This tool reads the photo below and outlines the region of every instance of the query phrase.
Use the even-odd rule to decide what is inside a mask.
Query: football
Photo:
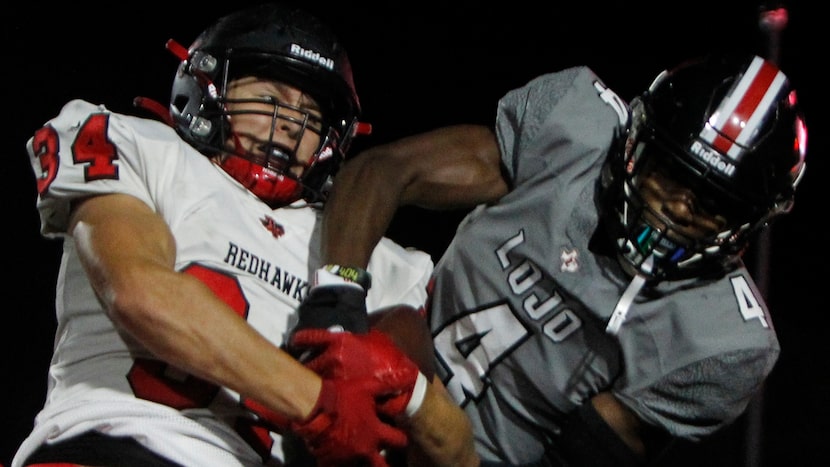
[[[384,307],[369,314],[370,326],[387,334],[404,353],[418,365],[422,373],[430,380],[434,374],[433,351],[432,342],[424,310],[406,305]]]

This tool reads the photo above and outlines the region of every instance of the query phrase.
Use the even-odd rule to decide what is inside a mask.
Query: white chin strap
[[[619,300],[610,318],[606,327],[606,333],[613,335],[617,335],[635,298],[645,284],[646,280],[645,276],[641,274],[636,274]],[[643,263],[643,268],[650,271],[654,261],[654,257],[652,253]]]

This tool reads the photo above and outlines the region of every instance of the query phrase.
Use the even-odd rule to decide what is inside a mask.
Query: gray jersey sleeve
[[[564,92],[571,89],[570,83],[581,73],[589,73],[585,68],[571,68],[555,74],[541,76],[533,80],[525,86],[509,92],[499,101],[497,125],[496,129],[504,164],[514,184],[518,186],[523,180],[523,175],[538,174],[549,158],[548,152],[534,149],[539,144],[540,140],[549,141],[547,137],[539,138],[539,132],[546,131],[557,137],[568,138],[569,134],[551,132],[545,125],[552,115],[559,113],[559,104]]]
[[[625,370],[613,385],[616,396],[648,423],[663,427],[675,435],[694,440],[711,433],[734,421],[744,410],[774,366],[780,351],[779,345],[768,311],[761,295],[745,268],[740,268],[721,279],[692,287],[682,287],[676,284],[664,284],[659,290],[664,294],[636,305],[634,319],[624,325],[619,337]]]
[[[539,76],[525,86],[508,92],[499,102],[496,130],[504,164],[515,186],[521,185],[530,179],[542,176],[552,180],[573,164],[586,163],[585,171],[607,153],[608,149],[628,120],[627,105],[614,93],[608,89],[592,70],[586,67],[573,67],[556,73]]]

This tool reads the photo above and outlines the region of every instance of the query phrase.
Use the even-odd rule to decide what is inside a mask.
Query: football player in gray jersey
[[[445,127],[368,149],[344,166],[328,204],[324,226],[326,262],[362,268],[400,205],[415,205],[432,209],[472,207],[434,270],[427,307],[436,358],[437,376],[472,421],[477,452],[483,465],[642,465],[658,456],[673,439],[699,440],[725,427],[742,414],[774,366],[780,349],[766,303],[740,257],[755,232],[792,208],[796,188],[805,168],[806,128],[793,87],[781,69],[761,57],[710,57],[686,62],[660,74],[646,91],[627,103],[587,67],[575,67],[537,77],[499,100],[494,129],[471,125]],[[430,416],[424,408],[410,424]]]

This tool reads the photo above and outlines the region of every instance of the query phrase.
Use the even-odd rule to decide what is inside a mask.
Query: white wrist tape
[[[419,371],[416,380],[411,397],[406,407],[404,412],[407,417],[411,417],[418,411],[422,404],[425,397],[428,384],[428,381],[425,375]]]

